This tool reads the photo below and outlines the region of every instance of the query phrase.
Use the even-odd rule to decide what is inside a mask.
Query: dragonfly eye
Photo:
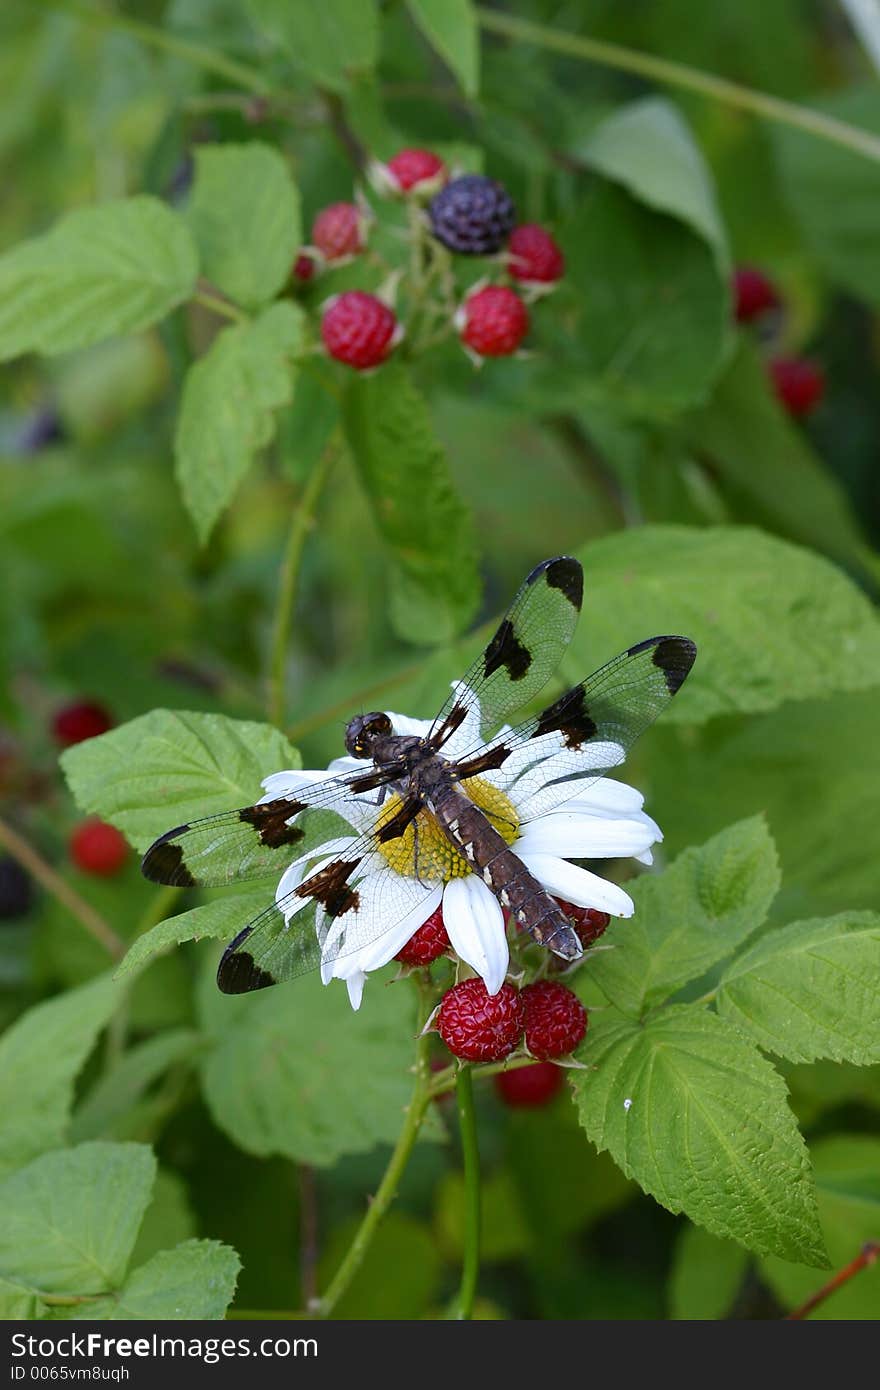
[[[357,716],[350,721],[346,733],[346,748],[350,755],[360,758],[368,758],[372,756],[372,747],[374,740],[389,735],[392,731],[391,720],[383,713],[372,713],[370,714]]]

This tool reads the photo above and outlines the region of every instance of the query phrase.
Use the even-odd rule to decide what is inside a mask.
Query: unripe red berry
[[[352,289],[331,300],[325,310],[321,326],[322,338],[330,356],[359,370],[375,367],[385,360],[395,343],[397,332],[397,321],[391,309],[374,295]]]
[[[52,721],[52,730],[55,738],[64,748],[104,733],[113,727],[114,720],[104,706],[96,702],[83,701],[69,704],[56,711]]]
[[[557,1094],[564,1084],[563,1069],[551,1062],[537,1062],[531,1065],[522,1066],[496,1074],[493,1079],[496,1091],[504,1103],[513,1108],[538,1107],[546,1104]]]
[[[314,277],[316,269],[315,261],[312,257],[300,252],[296,259],[293,268],[293,275],[296,280],[303,282],[308,282]]]
[[[466,297],[458,319],[462,341],[476,353],[484,357],[498,357],[512,354],[519,347],[529,328],[529,316],[525,304],[510,287],[489,285]]]
[[[539,285],[553,284],[563,276],[565,266],[564,255],[553,237],[543,228],[537,224],[523,224],[513,230],[507,248],[509,257],[508,268],[512,278],[525,283]]]
[[[769,310],[778,307],[781,301],[775,286],[761,270],[750,266],[740,266],[735,270],[733,280],[735,320],[742,323],[751,322]]]
[[[431,151],[418,148],[407,148],[397,153],[384,167],[393,185],[401,192],[417,190],[419,186],[428,184],[435,188],[440,186],[448,176],[448,172],[442,159]]]
[[[444,924],[441,904],[415,933],[396,955],[395,959],[409,966],[424,966],[430,964],[450,949],[450,941]]]
[[[608,913],[592,908],[584,908],[574,905],[567,901],[557,898],[556,900],[562,910],[570,920],[575,931],[585,949],[601,936],[609,925],[611,919]]]
[[[455,984],[443,997],[436,1019],[438,1031],[445,1044],[454,1055],[469,1061],[485,1062],[502,1060],[516,1047],[522,1035],[524,1023],[522,1000],[518,989],[506,982],[496,994],[490,996],[481,978],[472,978]]]
[[[572,1052],[584,1038],[588,1023],[587,1013],[577,996],[562,983],[542,979],[524,988],[521,994],[524,1010],[526,1047],[535,1058],[545,1061],[564,1056]]]
[[[69,841],[70,854],[76,866],[87,873],[103,877],[113,876],[121,869],[128,855],[128,845],[121,833],[113,826],[94,817],[83,822],[76,827]]]
[[[363,218],[360,210],[355,203],[337,202],[326,207],[316,216],[312,229],[312,242],[328,263],[341,261],[357,254],[364,247]]]
[[[770,362],[769,369],[771,381],[778,399],[792,416],[799,417],[807,415],[822,398],[825,388],[825,376],[821,367],[805,358],[781,358]]]

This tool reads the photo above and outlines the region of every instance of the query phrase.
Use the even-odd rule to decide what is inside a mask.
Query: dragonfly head
[[[353,717],[346,726],[345,745],[348,754],[357,758],[372,759],[376,742],[391,735],[393,730],[389,716],[381,711]]]

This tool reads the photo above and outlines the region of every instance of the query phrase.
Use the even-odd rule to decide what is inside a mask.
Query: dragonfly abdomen
[[[568,918],[484,814],[456,785],[450,784],[429,798],[428,807],[442,830],[508,913],[538,942],[566,959],[573,959],[582,953],[582,945]]]

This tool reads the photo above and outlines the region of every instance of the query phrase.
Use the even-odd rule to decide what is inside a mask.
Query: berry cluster
[[[550,233],[536,224],[516,225],[516,210],[510,195],[501,183],[481,174],[453,175],[439,155],[424,149],[403,149],[385,163],[373,161],[368,172],[375,193],[404,203],[409,213],[405,231],[396,233],[410,244],[405,265],[393,265],[370,240],[379,219],[362,194],[353,202],[335,202],[319,211],[312,224],[311,243],[300,250],[291,273],[294,284],[305,287],[319,275],[361,258],[366,272],[385,271],[384,283],[377,289],[347,289],[325,300],[321,308],[321,338],[328,355],[360,372],[381,366],[406,333],[411,353],[418,353],[456,332],[465,350],[475,362],[517,353],[531,326],[527,302],[552,288],[564,273],[564,255]],[[499,284],[484,278],[459,288],[448,255],[491,258],[498,269]]]
[[[777,397],[788,413],[795,417],[805,416],[821,401],[826,385],[822,366],[807,358],[774,354],[767,359],[768,379]],[[770,327],[775,336],[784,308],[784,298],[776,287],[760,268],[743,265],[736,269],[733,279],[734,314],[738,323],[755,327],[763,333]]]
[[[587,1013],[577,996],[566,986],[556,981],[539,980],[520,989],[510,982],[504,983],[496,994],[490,996],[482,979],[470,978],[455,985],[444,994],[436,1019],[437,1031],[453,1055],[468,1061],[495,1062],[508,1057],[523,1040],[528,1053],[538,1061],[548,1061],[567,1056],[580,1044],[587,1031]]]

